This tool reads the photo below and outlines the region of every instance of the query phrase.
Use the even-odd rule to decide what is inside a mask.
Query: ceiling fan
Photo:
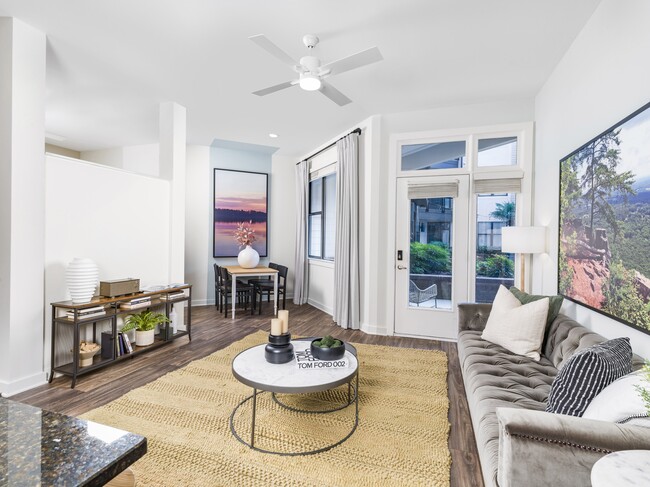
[[[340,106],[346,105],[352,101],[329,83],[325,81],[325,78],[367,65],[384,59],[376,46],[352,55],[321,66],[321,62],[317,57],[309,55],[302,57],[298,63],[264,35],[260,34],[248,38],[259,46],[278,59],[290,66],[299,74],[299,78],[253,92],[254,95],[263,96],[297,85],[307,91],[319,91]],[[303,43],[310,51],[318,44],[319,40],[317,36],[309,34],[303,37]]]

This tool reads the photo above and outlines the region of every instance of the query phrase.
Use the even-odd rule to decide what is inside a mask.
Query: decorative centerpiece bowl
[[[79,359],[79,366],[84,367],[92,365],[94,355],[99,352],[101,348],[99,344],[91,342],[82,341],[80,344]]]
[[[314,357],[321,360],[328,360],[328,361],[341,359],[345,353],[345,345],[343,341],[334,338],[328,335],[322,338],[311,341],[311,352]]]

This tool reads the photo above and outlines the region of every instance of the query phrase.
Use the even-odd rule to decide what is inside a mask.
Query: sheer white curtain
[[[293,302],[299,305],[307,303],[308,294],[308,272],[307,233],[309,190],[309,161],[302,161],[295,166],[296,194],[296,245],[294,281],[294,293]]]
[[[343,328],[359,329],[360,315],[359,274],[359,249],[358,182],[358,133],[352,133],[337,142],[338,163],[336,193],[336,227],[334,269],[334,286],[335,292],[334,301],[333,318],[336,323]]]

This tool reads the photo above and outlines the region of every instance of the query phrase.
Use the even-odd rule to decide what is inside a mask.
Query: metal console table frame
[[[272,385],[255,381],[235,371],[234,363],[240,355],[258,347],[261,356],[263,357],[264,345],[255,346],[243,351],[233,359],[233,375],[241,382],[253,388],[253,393],[237,404],[230,416],[230,428],[233,435],[237,440],[255,451],[283,456],[303,456],[321,453],[340,445],[350,438],[357,428],[359,419],[359,365],[356,348],[345,342],[346,351],[350,353],[356,361],[356,367],[350,369],[348,374],[336,380],[308,386],[292,386]],[[255,435],[257,400],[257,396],[265,392],[271,393],[274,402],[283,408],[290,411],[311,414],[327,414],[347,408],[354,403],[355,407],[354,423],[352,429],[340,440],[324,447],[312,450],[299,452],[283,452],[263,449],[255,446]],[[347,403],[325,410],[308,410],[296,408],[285,404],[277,397],[277,393],[300,394],[326,391],[347,383],[348,387]],[[234,419],[239,409],[245,404],[252,399],[251,437],[249,443],[238,434],[234,425]],[[293,343],[300,342],[310,343],[314,338],[294,340]],[[311,372],[301,372],[295,368],[296,373],[310,374]],[[354,379],[355,384],[351,385]]]

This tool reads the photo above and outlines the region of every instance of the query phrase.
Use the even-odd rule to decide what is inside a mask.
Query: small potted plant
[[[321,360],[339,360],[345,355],[345,343],[329,335],[322,338],[311,341],[311,352],[314,357]]]
[[[154,341],[154,334],[156,325],[167,323],[170,321],[164,314],[145,310],[137,314],[131,315],[127,318],[125,326],[122,328],[122,332],[126,332],[135,328],[135,341],[138,346],[144,346],[151,345]]]

